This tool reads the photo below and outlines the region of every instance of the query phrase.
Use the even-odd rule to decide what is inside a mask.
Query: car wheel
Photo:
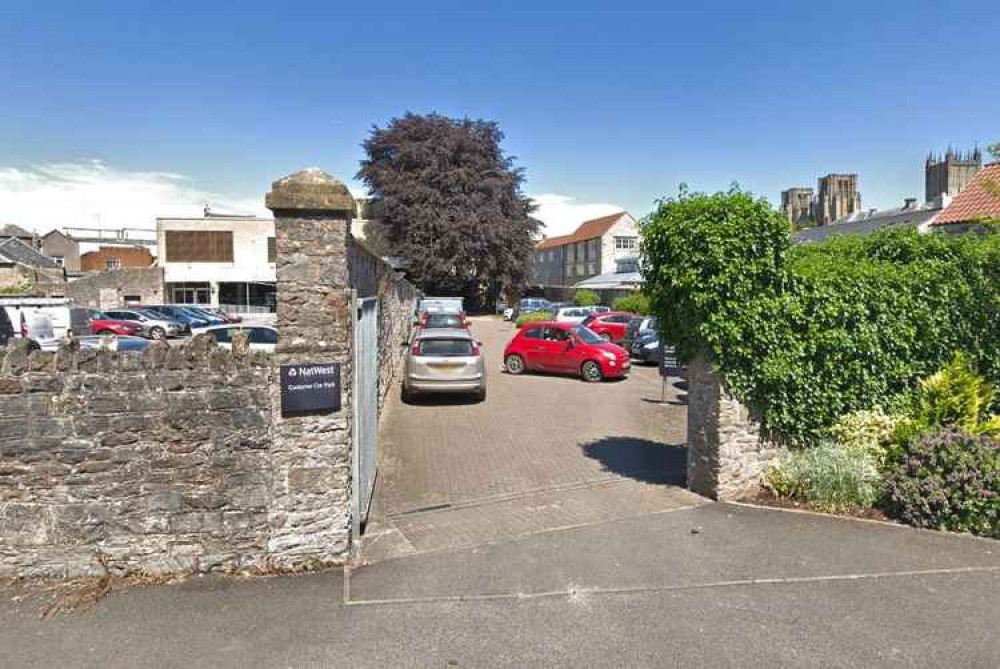
[[[153,327],[150,331],[150,338],[154,340],[162,340],[166,338],[166,333],[162,328],[158,327]]]
[[[508,372],[513,375],[521,375],[525,370],[525,365],[522,357],[516,354],[510,354],[505,360],[505,366]]]
[[[601,339],[607,342],[610,342],[612,338],[610,334],[606,333],[601,333],[599,336]]]
[[[581,367],[581,375],[584,381],[593,383],[603,381],[603,373],[599,364],[595,361],[585,361]]]

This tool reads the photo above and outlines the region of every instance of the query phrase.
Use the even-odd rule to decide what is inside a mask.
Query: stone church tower
[[[930,202],[942,195],[956,196],[972,179],[982,167],[982,154],[979,148],[974,149],[971,153],[954,152],[950,147],[943,156],[928,155],[925,164],[925,201]]]

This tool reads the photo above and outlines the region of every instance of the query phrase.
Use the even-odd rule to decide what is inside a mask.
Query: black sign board
[[[341,363],[306,363],[304,364],[285,364],[280,367],[281,401],[282,415],[306,413],[322,413],[341,411]]]

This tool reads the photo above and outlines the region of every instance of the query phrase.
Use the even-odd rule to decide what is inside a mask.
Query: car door
[[[545,353],[545,349],[543,335],[544,328],[541,326],[526,326],[521,335],[522,343],[520,353],[524,359],[527,369],[544,369],[544,363],[541,361]]]
[[[549,371],[564,373],[575,373],[579,366],[579,353],[573,343],[573,338],[568,328],[546,327],[544,335],[545,343],[547,347],[546,352],[548,357]]]

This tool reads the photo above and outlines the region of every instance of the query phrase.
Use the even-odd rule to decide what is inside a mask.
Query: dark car
[[[183,307],[175,305],[142,305],[143,309],[154,311],[163,315],[171,320],[177,321],[185,325],[191,329],[207,327],[210,324],[207,318],[201,317]]]
[[[419,325],[424,329],[469,329],[469,323],[462,313],[432,313],[424,313]]]
[[[14,330],[7,313],[4,308],[0,307],[0,346],[6,346],[9,341],[14,337]]]
[[[646,330],[633,341],[628,349],[631,357],[647,364],[659,364],[662,358],[663,350],[660,345],[660,335],[658,330]]]
[[[658,331],[658,322],[655,317],[643,316],[634,318],[627,326],[625,336],[622,342],[622,346],[628,351],[632,351],[632,346],[636,340],[652,331]]]

